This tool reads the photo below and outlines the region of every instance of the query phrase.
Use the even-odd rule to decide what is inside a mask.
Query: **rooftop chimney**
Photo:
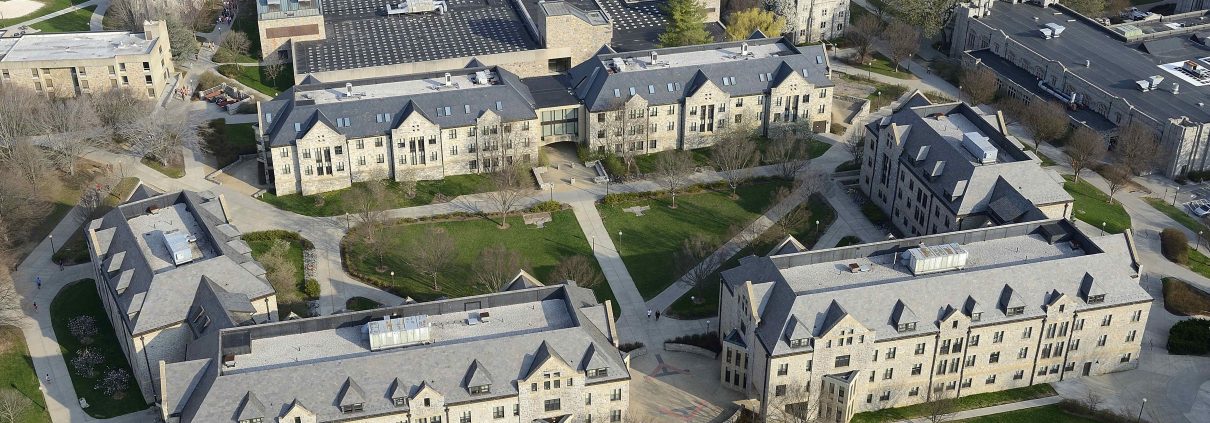
[[[650,60],[651,64],[655,64],[658,60],[658,54],[656,51],[652,51],[650,56]]]
[[[1174,95],[1179,94],[1179,84],[1175,82],[1173,82],[1172,87],[1172,92]]]
[[[448,72],[447,71],[444,75],[444,85],[447,86],[451,86],[453,83],[452,79],[452,75]]]
[[[741,48],[740,55],[745,57],[751,55],[748,48],[749,47],[747,43],[746,42],[742,42],[741,44]]]
[[[346,92],[346,96],[352,96],[353,94],[353,85],[350,81],[345,84]]]

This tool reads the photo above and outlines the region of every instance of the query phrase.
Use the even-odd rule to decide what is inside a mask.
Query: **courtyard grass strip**
[[[1034,423],[1038,422],[1055,423],[1096,423],[1101,421],[1066,413],[1057,404],[1025,409],[961,420],[957,420],[956,423]]]
[[[1073,197],[1075,202],[1073,216],[1078,219],[1098,228],[1104,227],[1106,233],[1118,234],[1123,232],[1131,227],[1131,219],[1122,206],[1116,201],[1111,202],[1108,195],[1083,179],[1076,181],[1071,175],[1065,175],[1064,189]]]
[[[0,380],[4,381],[4,385],[0,389],[13,389],[29,400],[25,409],[16,416],[15,423],[47,423],[51,421],[46,409],[44,397],[27,348],[27,344],[20,330],[14,327],[0,327]]]
[[[95,283],[92,279],[83,279],[63,287],[50,305],[52,325],[64,359],[69,365],[69,374],[77,396],[87,401],[90,406],[83,411],[96,419],[106,419],[142,410],[147,408],[134,375],[126,359],[121,346],[99,297]],[[126,389],[108,397],[97,387],[104,373],[109,370],[124,371],[130,376]],[[102,356],[103,360],[96,368],[99,373],[92,377],[79,373],[69,364],[86,348]],[[91,340],[77,339],[69,328],[71,319],[80,316],[88,316],[95,320],[96,334]]]
[[[487,175],[475,174],[448,176],[440,180],[417,182],[416,196],[410,199],[403,195],[398,183],[389,180],[387,185],[391,194],[384,203],[388,209],[410,207],[448,201],[458,196],[486,192],[492,188]],[[343,215],[345,211],[341,197],[349,188],[307,196],[298,194],[278,195],[266,192],[260,199],[280,209],[304,215],[321,217]]]
[[[1037,384],[1037,385],[961,397],[954,400],[952,412],[982,408],[1040,398],[1048,397],[1056,395],[1056,391],[1048,384]],[[929,403],[896,408],[890,408],[871,412],[857,413],[851,418],[851,423],[876,423],[891,422],[922,417],[927,414]]]

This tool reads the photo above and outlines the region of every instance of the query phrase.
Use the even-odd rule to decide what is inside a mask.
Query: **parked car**
[[[1189,209],[1190,213],[1197,217],[1204,217],[1210,214],[1210,203],[1204,202],[1191,202],[1187,204],[1187,208]]]

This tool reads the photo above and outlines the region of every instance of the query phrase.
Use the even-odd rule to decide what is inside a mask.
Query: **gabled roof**
[[[1083,277],[1080,285],[1079,292],[1080,297],[1087,302],[1089,297],[1107,294],[1102,284],[1098,283],[1095,277],[1090,273],[1086,272]]]
[[[528,369],[524,374],[523,379],[527,379],[533,375],[536,371],[549,361],[554,360],[566,366],[567,362],[544,340],[539,346],[534,356]]]
[[[742,335],[737,329],[733,329],[724,339],[724,341],[745,349],[747,348],[747,344]]]
[[[266,416],[264,406],[251,391],[248,391],[244,397],[241,403],[236,417],[236,421],[241,421],[257,419],[264,419]]]
[[[492,384],[492,376],[477,359],[473,361],[468,369],[464,382],[464,387],[469,388],[479,386],[487,386]]]
[[[388,393],[388,397],[393,399],[398,398],[410,398],[412,394],[410,391],[410,387],[402,382],[399,378],[395,378],[391,384],[390,389]]]
[[[807,251],[809,249],[792,236],[787,236],[784,240],[773,248],[767,255],[778,255],[795,253]]]
[[[520,270],[517,275],[502,288],[501,292],[511,291],[543,286],[546,286],[524,270]]]
[[[599,369],[608,368],[609,364],[602,352],[598,350],[594,343],[586,350],[584,358],[581,362],[581,366],[580,371],[586,371],[592,369]]]
[[[1006,313],[1009,309],[1019,307],[1024,307],[1025,303],[1020,294],[1015,291],[1010,285],[1005,284],[1001,292],[999,304],[1002,310]]]
[[[849,314],[836,300],[833,300],[828,307],[824,314],[824,317],[815,334],[817,336],[821,336],[831,330],[843,318]]]
[[[364,392],[358,384],[350,377],[346,379],[344,388],[337,402],[341,406],[345,406],[355,404],[361,404],[365,402],[365,397]]]
[[[799,319],[797,315],[792,315],[790,321],[786,326],[785,337],[787,341],[810,338],[812,334],[809,328],[805,325],[803,321]]]
[[[898,300],[895,305],[891,316],[893,324],[898,325],[906,324],[915,322],[919,322],[919,318],[902,300]]]
[[[969,316],[973,316],[977,313],[981,313],[984,311],[982,305],[972,297],[968,296],[963,305],[963,311]]]

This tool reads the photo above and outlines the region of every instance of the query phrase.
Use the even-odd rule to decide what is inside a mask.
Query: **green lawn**
[[[895,65],[891,60],[880,53],[875,52],[870,60],[864,63],[849,63],[853,66],[862,70],[887,76],[894,78],[908,80],[912,80],[917,79],[910,72],[906,71],[906,67],[900,66],[898,72]]]
[[[1049,384],[1038,384],[1031,386],[962,397],[955,400],[954,411],[968,410],[1021,401],[1057,395],[1055,391]],[[891,408],[870,412],[858,413],[853,416],[850,423],[869,423],[890,422],[924,416],[927,404],[919,404],[910,406],[897,408]]]
[[[1032,152],[1037,155],[1043,167],[1053,166],[1057,164],[1054,160],[1040,151],[1032,148],[1031,146],[1025,145],[1025,149]]]
[[[645,174],[655,172],[657,164],[657,154],[647,154],[635,157],[635,163],[641,173]],[[825,154],[831,146],[829,143],[815,139],[811,139],[807,141],[807,152],[810,158],[814,159]],[[690,150],[694,161],[697,166],[707,167],[711,165],[711,156],[712,147],[704,147]],[[763,153],[764,149],[769,145],[770,141],[762,137],[757,140],[757,147],[758,153]]]
[[[56,171],[55,175],[60,179],[60,187],[51,199],[50,209],[44,219],[26,228],[17,229],[17,234],[22,237],[15,240],[21,246],[18,250],[18,259],[22,260],[29,251],[50,234],[53,229],[79,201],[82,193],[82,188],[92,181],[93,172],[99,171],[100,164],[83,159],[78,165],[75,175]],[[67,240],[55,240],[57,247],[58,245]]]
[[[1205,277],[1210,278],[1210,258],[1195,249],[1189,249],[1189,263],[1187,267],[1197,273]]]
[[[448,201],[458,196],[491,191],[491,185],[486,175],[478,174],[448,176],[440,180],[417,182],[416,197],[409,199],[401,194],[397,183],[387,182],[392,194],[386,203],[388,209],[432,204],[438,200]],[[310,216],[333,216],[345,214],[340,196],[348,189],[343,189],[310,196],[295,194],[281,196],[265,193],[260,199],[280,209]]]
[[[47,423],[51,421],[45,409],[45,403],[25,340],[20,330],[12,327],[0,327],[0,380],[4,381],[0,389],[14,389],[29,399],[28,406],[16,419],[15,423]]]
[[[0,20],[0,28],[11,26],[48,14],[55,12],[76,4],[84,3],[87,0],[36,0],[44,4],[40,9],[24,16],[16,17],[7,17]]]
[[[1033,423],[1037,422],[1056,423],[1096,423],[1100,421],[1065,413],[1058,405],[1048,405],[1045,406],[1014,411],[969,419],[958,420],[957,422],[968,423]]]
[[[351,297],[346,302],[345,309],[349,311],[359,311],[370,310],[382,307],[383,305],[375,301],[362,297]]]
[[[721,245],[739,229],[746,226],[770,206],[774,192],[779,188],[789,186],[789,182],[778,180],[749,184],[738,189],[739,200],[731,199],[728,192],[708,191],[696,194],[679,195],[677,199],[678,208],[672,210],[669,198],[646,199],[611,205],[598,205],[601,216],[643,298],[650,299],[670,285],[680,276],[670,264],[685,240],[698,233],[711,237],[716,245]],[[651,208],[640,217],[622,210],[637,205],[647,205]]]
[[[221,65],[219,71],[224,75],[233,78],[243,84],[271,97],[275,97],[282,91],[294,86],[292,65],[286,64],[282,68],[276,79],[270,78],[265,72],[265,67],[251,66],[227,65]]]
[[[855,160],[849,160],[838,165],[834,170],[835,173],[850,171],[860,170],[862,165]]]
[[[1197,218],[1193,217],[1176,206],[1174,206],[1164,200],[1152,197],[1144,197],[1144,201],[1159,211],[1181,224],[1195,233],[1202,232],[1206,232],[1206,236],[1210,236],[1210,229]]]
[[[143,158],[141,163],[164,175],[174,179],[182,178],[185,174],[184,166],[166,165],[159,161]]]
[[[67,265],[82,263],[90,260],[86,244],[81,229],[73,232],[70,238],[60,245],[53,257],[55,261]],[[95,209],[89,219],[98,219],[118,205],[125,199],[129,197],[134,188],[138,186],[139,179],[135,177],[127,177],[122,179],[118,183],[102,201],[101,205]],[[56,242],[63,242],[61,239]]]
[[[864,243],[858,236],[846,236],[841,239],[835,247],[842,247],[856,245]]]
[[[267,253],[277,239],[282,239],[289,243],[288,259],[296,269],[295,290],[286,292],[276,291],[279,317],[284,319],[292,312],[302,317],[310,317],[310,312],[306,304],[307,296],[302,290],[305,277],[303,255],[303,243],[295,236],[281,236],[283,231],[265,231],[263,232],[251,232],[243,234],[243,239],[248,243],[252,250],[253,259],[260,260],[263,254]]]
[[[204,129],[198,129],[202,134],[202,142],[208,152],[215,156],[218,168],[222,168],[236,161],[240,155],[257,153],[255,135],[252,123],[236,124],[228,124],[222,119],[215,119],[210,121]]]
[[[97,6],[90,6],[85,8],[75,10],[71,12],[33,24],[31,27],[40,31],[47,32],[67,32],[88,31],[90,28],[90,21],[94,11]]]
[[[1109,203],[1109,196],[1084,180],[1076,181],[1070,175],[1065,175],[1064,189],[1074,198],[1075,204],[1074,217],[1098,228],[1104,227],[1107,233],[1120,233],[1131,227],[1130,217],[1118,202]]]
[[[841,73],[841,77],[845,79],[867,85],[872,87],[876,90],[866,97],[871,102],[870,109],[872,112],[889,105],[907,92],[907,87],[902,85],[888,84],[872,80],[863,75],[850,75]]]
[[[1210,293],[1194,286],[1183,280],[1173,277],[1163,277],[1162,282],[1162,293],[1164,301],[1164,306],[1167,311],[1175,315],[1182,316],[1210,315]]]
[[[258,3],[254,0],[237,0],[236,15],[231,26],[232,30],[245,33],[249,41],[249,55],[256,57],[261,57],[257,14],[256,9]]]
[[[104,363],[97,368],[103,372],[109,369],[124,369],[131,377],[128,388],[114,397],[109,397],[95,387],[100,377],[89,378],[73,370],[69,371],[73,385],[78,396],[86,399],[91,406],[84,410],[94,418],[105,419],[145,409],[149,406],[145,403],[113,329],[103,309],[93,279],[83,279],[64,287],[51,303],[50,307],[53,328],[63,354],[63,358],[69,363],[85,345],[80,340],[73,337],[68,329],[69,322],[73,317],[86,315],[95,318],[98,333],[91,345],[87,345],[104,357]]]
[[[751,255],[765,256],[782,239],[778,237],[771,237],[769,232],[766,235],[754,241],[720,265],[718,270],[706,278],[706,286],[696,291],[691,291],[674,302],[668,310],[669,315],[681,319],[699,319],[717,315],[718,309],[719,293],[718,289],[721,282],[720,271],[739,266],[739,259]],[[823,196],[811,195],[808,204],[798,206],[809,210],[810,216],[803,224],[791,230],[794,237],[810,249],[835,219],[835,212]],[[692,297],[701,297],[696,303]],[[819,224],[814,223],[818,220]]]
[[[509,229],[500,229],[494,220],[482,218],[416,223],[395,223],[385,228],[389,235],[385,244],[377,248],[384,253],[383,262],[385,271],[378,272],[378,256],[366,250],[358,243],[346,238],[343,248],[346,266],[356,277],[383,287],[400,296],[408,296],[420,301],[432,300],[442,296],[459,297],[495,292],[472,282],[474,273],[472,265],[482,250],[500,244],[524,257],[530,267],[532,275],[544,283],[552,282],[548,279],[556,265],[565,258],[576,255],[587,256],[596,268],[591,245],[584,235],[570,209],[551,213],[552,221],[540,229],[524,223],[519,215],[509,216]],[[421,274],[408,265],[406,252],[424,244],[422,239],[432,225],[445,229],[457,246],[458,254],[450,270],[438,276],[437,281],[440,290],[434,290],[431,278]],[[613,300],[613,294],[606,282],[593,288],[599,300]]]

